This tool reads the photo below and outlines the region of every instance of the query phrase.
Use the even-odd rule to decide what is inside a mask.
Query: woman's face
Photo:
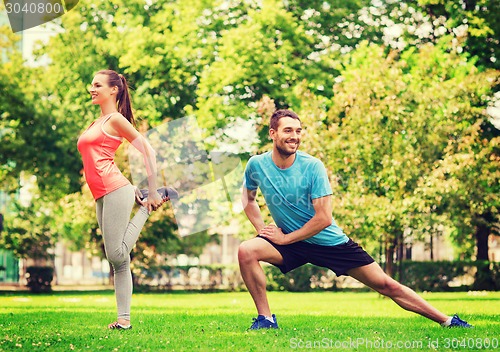
[[[89,90],[93,104],[101,104],[111,99],[116,100],[116,95],[119,89],[115,86],[111,88],[108,83],[108,76],[101,74],[97,74],[93,79],[91,86]]]

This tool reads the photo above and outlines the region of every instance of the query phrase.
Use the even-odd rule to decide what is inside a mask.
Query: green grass
[[[429,320],[401,309],[390,300],[373,293],[324,292],[320,293],[293,293],[271,292],[269,298],[273,312],[277,315],[280,326],[279,330],[247,332],[255,313],[250,295],[245,292],[204,294],[190,293],[134,294],[132,310],[133,329],[128,331],[110,331],[105,327],[116,318],[113,292],[98,293],[59,293],[50,295],[0,294],[0,351],[25,350],[98,351],[240,351],[331,350],[375,350],[384,351],[388,349],[424,351],[431,350],[489,350],[500,349],[500,292],[478,293],[427,293],[422,296],[439,309],[450,314],[457,312],[465,319],[475,325],[476,329],[444,329]],[[489,338],[490,348],[484,348]]]

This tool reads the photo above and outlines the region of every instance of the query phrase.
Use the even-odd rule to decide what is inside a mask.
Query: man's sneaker
[[[474,327],[465,321],[459,318],[459,316],[455,314],[456,315],[453,315],[450,325],[448,327],[452,328],[453,327],[472,328]]]
[[[177,191],[173,188],[169,187],[162,187],[157,189],[157,191],[163,199],[164,198],[169,197],[169,199],[178,199],[179,195]],[[149,193],[148,189],[143,189],[139,190],[142,195],[138,198],[142,201],[147,197]],[[136,204],[141,205],[138,201],[136,197]]]
[[[267,329],[271,328],[278,329],[278,325],[277,320],[275,315],[273,313],[272,317],[274,321],[274,323],[268,320],[265,316],[259,314],[257,318],[253,318],[253,322],[249,330]]]

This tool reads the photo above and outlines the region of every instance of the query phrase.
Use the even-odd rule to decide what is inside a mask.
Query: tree
[[[62,30],[38,54],[50,56],[51,63],[44,72],[45,77],[50,77],[40,93],[49,102],[44,107],[51,110],[64,132],[63,145],[73,147],[80,131],[93,119],[90,104],[86,101],[85,88],[96,68],[108,67],[126,73],[135,88],[134,102],[139,116],[147,126],[155,126],[166,120],[174,119],[193,112],[210,132],[225,126],[231,118],[221,120],[220,116],[246,117],[255,98],[252,89],[257,97],[272,88],[272,93],[279,94],[282,84],[290,85],[299,80],[302,73],[318,81],[328,75],[320,61],[307,58],[314,44],[302,29],[277,1],[267,1],[263,3],[202,1],[190,2],[161,2],[145,6],[141,1],[114,1],[110,2],[82,2],[81,6],[62,17]],[[241,82],[232,93],[219,84],[231,76],[227,65],[237,68],[248,64],[248,69],[237,79]],[[230,98],[238,92],[238,102],[222,110],[218,108],[219,94],[225,94],[224,99]],[[304,61],[309,65],[309,70],[301,70]],[[269,69],[256,76],[262,66]],[[262,45],[255,41],[256,37],[264,39]],[[271,82],[271,77],[278,77],[280,73],[283,77]],[[234,54],[235,49],[240,51],[241,58]],[[92,226],[85,228],[87,234]],[[247,43],[254,43],[247,49]],[[279,53],[272,52],[279,47]],[[242,41],[239,35],[245,35]]]
[[[427,45],[418,50],[411,49],[400,54],[394,52],[386,56],[382,47],[365,44],[354,51],[342,61],[341,75],[334,86],[334,96],[329,104],[309,93],[303,95],[307,97],[298,109],[306,120],[306,135],[304,147],[319,155],[333,174],[335,189],[340,205],[336,210],[341,222],[349,233],[374,250],[380,242],[385,248],[387,269],[390,273],[395,252],[403,247],[405,230],[411,230],[416,237],[421,236],[432,217],[436,221],[440,215],[435,210],[447,211],[447,204],[434,197],[425,198],[418,195],[421,185],[430,182],[432,172],[447,154],[447,148],[450,142],[465,137],[466,129],[462,126],[469,126],[478,121],[484,121],[481,111],[487,103],[487,94],[494,83],[491,72],[481,73],[469,62],[459,55],[445,52],[446,43],[441,46]],[[496,194],[483,187],[478,189],[478,199],[497,199]],[[484,182],[494,182],[496,177],[494,173],[484,175]],[[456,224],[459,218],[452,214],[447,225]],[[490,170],[495,170],[496,165],[493,161],[490,165]],[[441,185],[433,184],[433,190],[439,190]],[[471,179],[477,178],[478,174],[471,174]],[[325,114],[325,106],[332,106]],[[478,150],[481,145],[474,144]]]
[[[453,222],[446,222],[445,211],[451,200],[440,202],[416,192],[446,157],[448,142],[470,132],[465,126],[473,126],[491,91],[490,73],[479,73],[473,66],[485,67],[479,50],[470,51],[472,34],[464,37],[459,19],[470,15],[486,19],[467,28],[478,28],[490,38],[496,19],[492,4],[487,11],[464,12],[441,1],[301,1],[225,1],[213,0],[144,2],[140,0],[82,1],[79,6],[61,17],[61,31],[38,53],[50,57],[50,65],[34,70],[18,69],[19,73],[44,84],[18,84],[11,87],[13,96],[24,104],[20,115],[38,127],[42,134],[29,141],[27,129],[21,130],[23,138],[11,141],[28,152],[33,141],[56,151],[54,156],[44,156],[45,163],[37,160],[38,175],[55,190],[61,190],[55,197],[63,199],[60,208],[51,208],[63,222],[58,229],[76,244],[98,235],[96,224],[87,208],[90,198],[80,199],[81,165],[75,146],[78,135],[94,119],[96,110],[90,104],[86,89],[96,70],[110,68],[125,73],[132,85],[136,113],[141,131],[178,118],[195,115],[206,132],[204,143],[212,148],[222,140],[240,142],[243,137],[230,134],[231,128],[246,120],[258,129],[260,141],[246,143],[253,148],[265,148],[268,143],[258,104],[270,97],[273,107],[292,107],[302,111],[310,123],[311,143],[303,145],[326,160],[335,180],[338,198],[344,205],[341,215],[351,233],[360,238],[370,232],[365,243],[374,250],[381,244],[388,249],[388,263],[392,263],[392,253],[405,239],[405,228],[419,237],[431,223],[453,226]],[[173,234],[172,214],[167,211],[168,217],[149,226],[139,247],[160,250],[167,248],[186,248]],[[0,174],[17,167],[21,170],[31,166],[13,163],[9,158]],[[49,176],[58,174],[68,177],[58,184]],[[126,153],[119,152],[121,167],[126,167]],[[203,242],[193,238],[193,254]],[[79,221],[69,223],[75,214],[85,214]],[[449,16],[440,16],[443,7]],[[366,40],[376,45],[362,44]],[[3,71],[9,79],[11,72]]]
[[[6,216],[5,221],[5,230],[2,234],[0,241],[2,247],[13,252],[16,257],[23,258],[30,258],[36,260],[50,259],[53,257],[49,250],[53,249],[57,240],[57,233],[53,232],[51,214],[40,206],[40,202],[36,202],[28,206],[24,206],[18,203],[14,203],[13,215]]]
[[[15,255],[24,258],[51,258],[47,251],[57,241],[57,233],[53,231],[50,218],[52,204],[62,194],[74,191],[78,184],[74,176],[79,174],[79,170],[75,152],[70,150],[62,141],[61,131],[51,114],[43,108],[42,98],[35,86],[39,73],[37,69],[24,66],[21,55],[16,48],[18,36],[12,35],[6,26],[2,26],[0,50],[5,54],[5,60],[0,65],[0,88],[3,92],[0,96],[0,135],[2,143],[0,143],[0,182],[6,192],[14,193],[20,186],[21,175],[35,176],[38,189],[32,205],[26,207],[16,202],[10,207],[5,220],[5,231],[0,234],[0,242],[4,247],[13,251]]]
[[[11,191],[17,187],[16,181],[22,171],[27,172],[37,177],[38,187],[48,195],[52,195],[52,199],[57,199],[56,195],[74,191],[78,184],[73,176],[79,172],[76,152],[69,150],[62,141],[63,137],[57,123],[47,110],[44,110],[40,101],[44,100],[34,87],[34,83],[39,76],[37,70],[23,66],[22,59],[20,53],[14,49],[18,38],[6,36],[11,39],[3,44],[3,48],[9,52],[8,60],[0,64],[0,87],[2,91],[0,98],[0,135],[2,139],[0,146],[0,181]],[[2,31],[7,30],[3,26]]]
[[[477,57],[477,65],[488,68],[500,69],[500,23],[499,19],[500,7],[500,3],[496,0],[464,0],[456,1],[434,0],[418,0],[418,4],[434,19],[441,17],[445,18],[450,32],[455,32],[460,39],[464,42],[464,51],[472,57]]]
[[[86,89],[96,71],[105,68],[111,68],[128,74],[133,88],[137,88],[137,95],[133,92],[136,111],[141,128],[144,121],[151,123],[161,121],[164,101],[143,88],[151,83],[151,76],[134,76],[134,72],[123,67],[121,60],[125,62],[131,58],[123,54],[139,43],[129,39],[122,40],[122,32],[145,26],[151,21],[150,16],[160,10],[165,4],[151,5],[148,12],[142,1],[120,1],[106,2],[102,1],[97,3],[84,3],[61,18],[61,31],[51,39],[49,43],[37,51],[40,56],[47,55],[51,61],[49,65],[39,69],[44,85],[36,85],[43,111],[48,112],[60,132],[58,143],[71,155],[75,155],[72,165],[77,172],[65,174],[78,187],[58,193],[60,201],[52,206],[53,214],[58,221],[55,226],[63,238],[75,247],[86,248],[93,253],[103,255],[102,242],[95,218],[93,200],[83,183],[80,173],[82,168],[81,161],[76,149],[76,142],[80,133],[95,117],[95,109],[91,104]],[[117,162],[123,170],[127,169],[125,146],[117,154]],[[172,229],[173,225],[170,217],[169,221],[159,221],[165,230]],[[150,240],[158,247],[163,239],[151,236]],[[172,230],[164,232],[165,237],[173,237]],[[47,152],[53,153],[55,148],[46,148]],[[138,36],[132,37],[139,40],[147,38]],[[154,67],[154,61],[147,61]],[[141,77],[138,83],[134,77]],[[144,52],[137,55],[144,56]]]
[[[445,203],[455,228],[452,234],[454,240],[465,249],[464,254],[470,256],[475,255],[476,260],[488,263],[478,267],[474,288],[480,290],[490,290],[496,288],[489,269],[488,240],[491,234],[500,234],[496,225],[500,219],[499,207],[500,203],[498,195],[500,191],[500,133],[489,139],[484,137],[485,131],[488,127],[480,107],[472,107],[478,120],[471,120],[464,124],[460,137],[455,140],[450,140],[444,158],[436,162],[435,168],[426,184],[420,185],[424,194],[439,199],[441,204]],[[491,72],[490,80],[497,83],[500,76],[498,72]],[[429,185],[433,186],[430,190]]]

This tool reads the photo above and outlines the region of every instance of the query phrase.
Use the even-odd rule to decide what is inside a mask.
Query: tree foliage
[[[38,75],[36,69],[23,68],[21,55],[15,51],[9,51],[7,58],[9,60],[0,65],[0,88],[3,92],[0,96],[0,135],[2,139],[0,146],[0,182],[6,186],[8,191],[15,190],[17,180],[22,171],[27,171],[37,177],[39,187],[43,190],[59,190],[58,195],[75,191],[78,185],[74,176],[79,172],[76,154],[69,149],[67,144],[61,141],[62,132],[48,110],[43,110],[42,97],[34,87]],[[14,45],[18,38],[11,36],[9,40],[3,44],[6,51]],[[7,30],[3,26],[2,31]]]
[[[15,256],[20,258],[43,259],[50,259],[52,256],[52,251],[57,241],[57,235],[53,230],[53,219],[48,211],[44,209],[41,202],[34,202],[34,204],[29,206],[24,206],[18,203],[14,203],[12,210],[16,216],[9,216],[5,218],[5,231],[2,233],[1,240],[2,247],[8,250],[12,250]]]
[[[60,19],[61,30],[37,51],[51,60],[47,67],[25,68],[19,55],[14,53],[0,67],[1,158],[0,181],[12,186],[21,170],[36,174],[42,194],[52,197],[43,204],[57,220],[53,231],[77,245],[98,252],[100,245],[91,197],[83,185],[80,160],[76,148],[77,137],[99,112],[90,104],[87,88],[95,72],[106,67],[124,73],[130,81],[140,131],[186,116],[196,116],[211,148],[222,140],[240,144],[245,137],[229,133],[231,129],[247,119],[257,129],[259,139],[246,144],[261,150],[268,148],[267,119],[273,108],[291,107],[300,113],[307,131],[302,147],[325,162],[334,185],[337,220],[372,253],[382,246],[387,250],[389,262],[395,249],[406,241],[423,238],[441,224],[467,258],[484,252],[478,233],[491,232],[498,217],[498,133],[483,112],[498,85],[498,65],[498,2],[493,0],[461,1],[424,0],[384,1],[215,0],[145,2],[141,0],[82,1]],[[153,260],[157,253],[181,251],[198,254],[210,235],[178,239],[171,210],[165,210],[147,225],[136,253],[144,260]],[[2,31],[2,47],[10,47],[15,39]],[[126,153],[120,150],[117,163],[126,171]]]
[[[498,83],[498,72],[492,71],[480,73],[474,65],[455,53],[448,53],[439,46],[427,45],[418,50],[411,50],[401,53],[394,52],[386,56],[382,47],[365,44],[346,57],[334,88],[334,95],[331,105],[308,92],[300,108],[306,126],[305,147],[324,160],[332,175],[339,204],[335,209],[339,219],[349,233],[374,250],[379,244],[386,248],[390,264],[395,247],[402,246],[410,233],[413,239],[422,239],[424,234],[432,231],[432,223],[437,222],[457,230],[452,233],[459,244],[474,243],[473,219],[486,212],[498,219],[498,139],[480,139],[482,129],[492,128],[484,112],[488,99],[487,93]],[[324,110],[329,104],[332,108]]]
[[[500,12],[500,2],[496,0],[461,0],[457,1],[435,0],[418,0],[418,4],[422,6],[427,13],[434,19],[441,17],[445,18],[449,29],[465,39],[464,48],[467,53],[478,60],[478,64],[485,67],[500,69],[500,23],[497,16]]]

